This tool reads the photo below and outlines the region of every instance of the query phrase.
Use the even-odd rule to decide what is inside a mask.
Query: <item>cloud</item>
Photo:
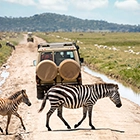
[[[68,9],[75,9],[75,11],[77,10],[81,11],[85,10],[86,11],[90,11],[95,9],[98,8],[106,7],[108,5],[108,1],[110,0],[2,0],[4,1],[12,3],[15,3],[23,5],[34,5],[40,9],[45,9],[51,11],[68,11]]]
[[[7,2],[14,3],[24,5],[35,5],[35,4],[34,0],[2,0]]]
[[[98,8],[106,7],[108,4],[108,0],[71,0],[71,4],[75,7],[81,10],[85,10],[90,11],[95,9]]]
[[[53,11],[51,10],[62,11],[66,11],[68,6],[68,2],[65,0],[38,0],[38,7],[49,10]]]
[[[94,9],[99,8],[106,7],[108,4],[108,0],[38,0],[38,6],[45,9],[49,10],[53,10],[66,11],[69,9],[73,9],[82,11],[83,10],[90,11]]]
[[[129,0],[119,1],[117,0],[115,3],[115,7],[116,7],[123,10],[134,11],[140,10],[140,5],[137,0]]]

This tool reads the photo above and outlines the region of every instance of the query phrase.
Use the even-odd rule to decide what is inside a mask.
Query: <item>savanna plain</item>
[[[35,41],[33,42],[27,42],[27,33],[18,33],[4,32],[0,33],[2,39],[0,42],[2,44],[2,48],[0,48],[0,73],[5,70],[9,72],[9,77],[6,79],[5,83],[0,86],[0,97],[2,98],[7,97],[17,91],[22,89],[26,89],[29,97],[32,103],[31,107],[26,106],[25,104],[20,104],[18,112],[22,116],[26,129],[26,131],[22,129],[19,119],[13,116],[10,123],[9,130],[9,135],[7,135],[0,133],[0,139],[5,140],[44,140],[49,139],[54,140],[58,139],[62,140],[67,139],[79,139],[83,140],[87,139],[100,140],[109,140],[107,139],[116,140],[140,140],[140,106],[126,99],[121,97],[123,106],[119,109],[107,98],[102,99],[97,102],[94,106],[93,111],[93,123],[97,130],[91,130],[88,124],[88,115],[84,122],[76,129],[67,130],[67,129],[58,117],[56,113],[53,114],[50,123],[50,125],[54,131],[48,132],[45,126],[46,113],[49,108],[49,100],[46,106],[42,113],[37,113],[41,105],[42,101],[36,98],[35,69],[33,62],[36,58],[37,48],[37,44],[45,41],[50,42],[62,42],[77,41],[77,43],[80,47],[80,53],[83,58],[84,56],[85,64],[96,71],[104,73],[109,76],[123,82],[125,84],[132,87],[138,94],[140,87],[140,44],[140,34],[138,33],[65,33],[61,32],[53,33],[45,33],[39,32],[33,33]],[[68,121],[72,128],[76,122],[77,123],[82,116],[82,108],[74,110],[70,109],[64,109],[64,118]],[[99,82],[100,78],[90,75],[82,70],[83,84],[91,84]],[[4,130],[6,126],[7,118],[0,116],[0,126]],[[7,40],[11,42],[15,45],[16,49],[15,51],[5,45]]]

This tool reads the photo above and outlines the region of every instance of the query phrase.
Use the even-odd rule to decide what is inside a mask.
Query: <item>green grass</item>
[[[96,71],[98,71],[110,76],[122,82],[126,85],[128,85],[132,87],[136,92],[140,92],[140,54],[135,54],[127,52],[126,51],[132,50],[135,52],[140,52],[140,33],[104,33],[106,34],[100,33],[82,33],[74,32],[76,33],[70,32],[62,32],[48,33],[36,32],[34,34],[42,38],[48,42],[66,42],[70,41],[70,40],[66,40],[66,38],[71,39],[72,42],[77,40],[78,43],[77,43],[80,47],[80,53],[82,57],[84,57],[85,64],[87,65]],[[11,42],[15,45],[17,45],[23,37],[22,33],[4,32],[0,32],[0,36],[5,35],[7,36],[1,41],[0,42],[3,46],[0,50],[0,66],[6,62],[7,58],[11,55],[12,49],[6,46],[6,41],[10,41]],[[98,48],[95,44],[106,46],[107,46],[107,49],[102,48]],[[117,50],[118,51],[113,51],[112,49],[114,46]]]
[[[11,48],[6,46],[5,46],[1,48],[0,49],[0,66],[5,63],[8,58],[11,54]]]
[[[81,41],[77,44],[80,46],[80,53],[83,58],[84,56],[84,60],[86,64],[96,71],[102,72],[103,73],[123,82],[123,84],[131,86],[136,92],[140,92],[140,54],[133,54],[125,51],[133,50],[135,52],[140,52],[140,33],[108,33],[102,34],[104,33],[75,33],[69,32],[71,33],[63,32],[58,32],[56,33],[49,33],[46,35],[45,33],[41,33],[37,34],[42,37],[48,42],[58,42],[67,41],[63,38],[68,38],[72,40],[73,41],[77,41],[75,40]],[[106,46],[107,46],[107,49],[101,48],[100,49],[95,46],[95,44]],[[116,47],[117,51],[113,51],[112,48]],[[108,49],[111,48],[111,50]]]
[[[2,66],[7,60],[12,53],[13,49],[11,47],[7,46],[6,45],[6,41],[8,41],[12,43],[13,45],[17,45],[23,38],[23,35],[21,33],[7,32],[0,32],[0,38],[1,36],[2,40],[0,40],[0,42],[2,46],[2,48],[0,48],[0,66]]]

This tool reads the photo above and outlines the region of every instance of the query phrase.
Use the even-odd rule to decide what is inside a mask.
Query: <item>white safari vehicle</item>
[[[32,32],[28,32],[27,42],[34,42],[34,38],[32,36]]]
[[[36,78],[37,98],[39,99],[43,99],[44,95],[44,91],[45,92],[51,87],[57,84],[61,84],[66,85],[70,84],[71,85],[80,85],[82,84],[81,69],[81,63],[83,62],[83,58],[80,58],[79,51],[79,46],[76,45],[76,43],[70,42],[64,42],[62,43],[43,43],[38,45],[38,51],[37,60],[34,61],[34,62],[36,66]]]

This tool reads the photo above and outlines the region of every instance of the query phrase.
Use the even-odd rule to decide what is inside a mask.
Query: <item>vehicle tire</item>
[[[62,78],[68,81],[69,81],[73,80],[77,78],[80,72],[80,65],[75,61],[71,59],[67,59],[63,61],[62,61],[59,66],[59,73]]]
[[[39,87],[37,87],[37,98],[39,99],[43,99],[44,97],[44,92],[43,88]]]
[[[31,42],[34,42],[34,40],[35,39],[31,38]]]
[[[53,61],[49,60],[45,60],[41,61],[37,66],[36,69],[36,73],[38,77],[42,80],[47,82],[50,81],[54,80],[57,75],[57,67],[55,63]]]

